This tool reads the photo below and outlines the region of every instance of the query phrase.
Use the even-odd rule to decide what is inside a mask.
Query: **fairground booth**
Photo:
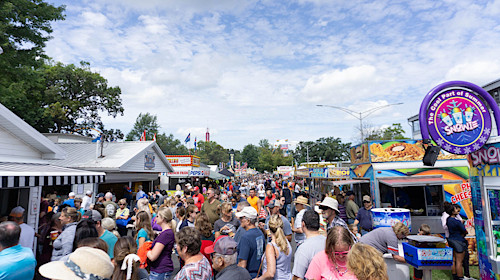
[[[37,131],[1,104],[0,105],[0,217],[8,216],[11,210],[17,206],[22,206],[25,210],[24,222],[37,232],[39,221],[41,199],[55,189],[61,190],[62,198],[70,192],[73,185],[85,187],[91,187],[105,180],[105,173],[74,169],[57,166],[50,163],[64,160],[67,156],[66,152]]]
[[[422,103],[419,114],[419,119],[423,141],[427,144],[425,163],[430,165],[434,164],[434,155],[441,149],[460,155],[467,155],[470,166],[470,174],[473,222],[475,228],[477,255],[481,279],[491,280],[500,278],[500,145],[500,137],[490,137],[496,124],[496,132],[500,135],[500,110],[494,98],[482,88],[471,83],[460,81],[453,81],[439,85],[428,93]]]
[[[202,164],[200,159],[198,156],[190,155],[166,155],[166,158],[173,168],[174,170],[170,172],[161,173],[162,189],[168,186],[168,190],[175,190],[177,184],[192,183],[190,184],[197,183],[203,184],[208,182],[211,172],[210,167],[206,165]]]

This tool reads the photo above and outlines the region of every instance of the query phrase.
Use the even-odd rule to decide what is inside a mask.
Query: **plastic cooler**
[[[421,248],[410,245],[409,243],[403,242],[403,247],[405,260],[410,264],[416,267],[429,266],[451,266],[453,262],[453,252],[450,247],[440,248]]]
[[[382,227],[390,227],[399,222],[401,222],[407,226],[411,230],[411,221],[410,210],[401,208],[375,208],[371,209],[374,229]]]

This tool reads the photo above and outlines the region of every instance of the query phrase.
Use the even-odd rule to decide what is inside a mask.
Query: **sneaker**
[[[477,279],[470,277],[468,277],[464,276],[463,279],[466,280],[477,280]]]

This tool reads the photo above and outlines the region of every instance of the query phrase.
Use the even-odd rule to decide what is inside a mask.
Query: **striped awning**
[[[41,186],[67,185],[74,184],[99,183],[104,182],[105,178],[105,173],[101,172],[95,172],[68,168],[46,164],[20,163],[12,163],[0,162],[0,188],[22,187]]]

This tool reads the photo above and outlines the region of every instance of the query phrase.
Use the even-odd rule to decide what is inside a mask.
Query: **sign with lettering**
[[[190,166],[199,167],[200,165],[200,158],[196,156],[188,155],[166,155],[166,157],[169,162],[172,166]]]
[[[489,108],[494,112],[496,124],[500,123],[499,122],[500,111],[495,101],[488,92],[476,85],[468,82],[460,81],[450,81],[437,86],[428,93],[421,104],[419,115],[419,121],[424,142],[431,139],[444,150],[451,153],[462,155],[469,154],[480,149],[488,140],[491,133],[492,123]]]
[[[332,167],[328,168],[328,178],[350,178],[350,169],[347,167]]]

